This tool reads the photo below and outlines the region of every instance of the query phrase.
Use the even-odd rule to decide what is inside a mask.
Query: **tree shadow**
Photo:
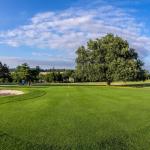
[[[113,85],[115,86],[128,87],[139,88],[150,87],[150,83],[140,83],[138,84],[131,84],[117,85]]]

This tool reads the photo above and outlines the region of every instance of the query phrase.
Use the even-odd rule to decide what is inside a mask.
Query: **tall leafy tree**
[[[0,61],[0,82],[11,82],[12,80],[9,68],[8,67],[6,64],[2,64]]]
[[[37,67],[35,68],[30,69],[29,74],[31,75],[29,77],[31,82],[37,82],[39,79],[40,70],[41,70],[39,66],[35,66]]]
[[[25,82],[29,82],[30,80],[30,74],[31,76],[30,67],[29,68],[28,64],[25,63],[23,64],[18,66],[13,74],[13,77],[16,82],[22,82],[24,79]]]
[[[78,56],[76,60],[77,65],[76,68],[76,74],[79,81],[88,81],[88,67],[89,69],[88,64],[89,61],[87,60],[89,59],[88,50],[84,48],[86,47],[82,46],[81,47],[80,46],[76,52],[77,56]]]
[[[63,78],[61,73],[58,71],[59,72],[55,73],[55,82],[63,82]]]
[[[143,67],[143,62],[139,59],[138,55],[134,49],[130,48],[128,43],[127,41],[122,39],[121,37],[115,36],[113,34],[109,34],[99,39],[94,40],[90,40],[87,44],[87,48],[86,48],[82,46],[76,51],[77,56],[76,63],[77,63],[76,68],[76,73],[78,77],[81,81],[106,81],[108,85],[110,85],[112,81],[133,81],[142,80],[146,79],[144,78],[145,70],[141,67]]]

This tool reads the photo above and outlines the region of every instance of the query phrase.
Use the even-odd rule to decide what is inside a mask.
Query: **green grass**
[[[84,86],[48,86],[46,87],[21,88],[17,87],[0,87],[7,89],[13,88],[23,90],[26,94],[18,96],[0,97],[0,150],[149,150],[150,148],[150,88],[131,88],[127,87],[123,88],[117,87]]]

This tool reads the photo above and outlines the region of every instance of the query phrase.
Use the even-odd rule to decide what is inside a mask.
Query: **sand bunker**
[[[19,95],[24,94],[24,92],[16,90],[0,90],[0,96],[4,96],[15,95]]]

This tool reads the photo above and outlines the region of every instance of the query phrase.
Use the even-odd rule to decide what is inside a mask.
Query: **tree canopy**
[[[12,80],[10,72],[8,66],[6,64],[2,64],[0,61],[0,82],[10,82]]]
[[[12,76],[13,76],[14,81],[17,82],[21,82],[23,81],[30,84],[30,83],[35,81],[39,79],[38,78],[40,71],[40,69],[37,65],[37,67],[33,69],[28,66],[29,65],[25,63],[17,67],[15,71]]]
[[[121,37],[115,36],[113,34],[109,34],[101,38],[95,40],[91,40],[87,43],[87,47],[82,46],[78,48],[76,52],[77,56],[76,61],[76,73],[78,80],[83,82],[88,81],[96,82],[97,81],[105,81],[109,84],[113,81],[133,81],[144,80],[144,78],[145,70],[141,67],[143,67],[143,63],[139,58],[137,53],[134,49],[129,47],[129,43],[125,40],[124,41]]]

